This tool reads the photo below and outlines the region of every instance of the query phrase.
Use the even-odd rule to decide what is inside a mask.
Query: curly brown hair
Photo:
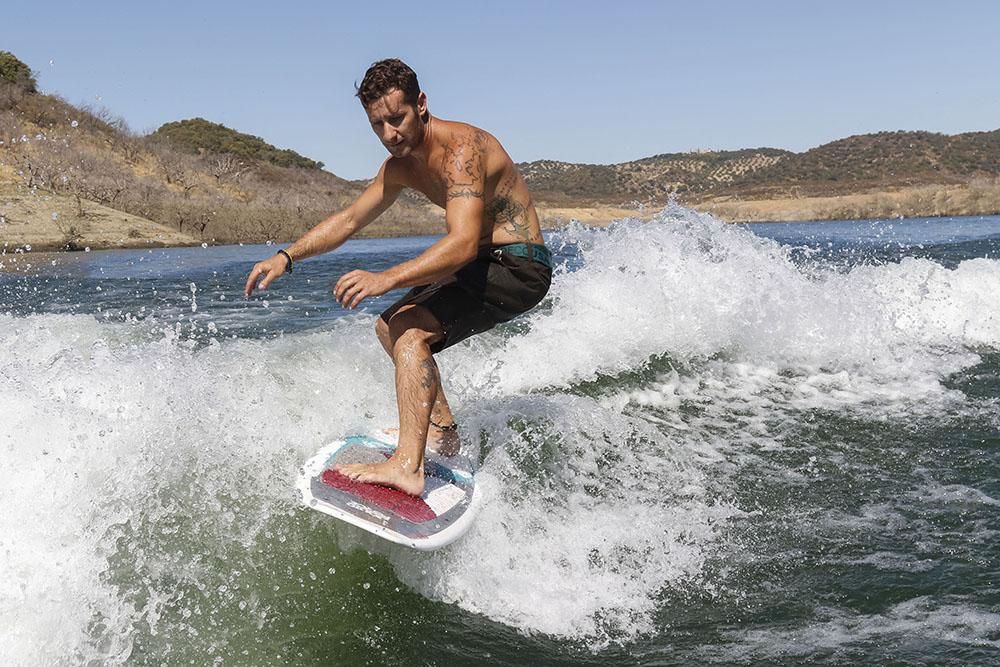
[[[394,58],[377,61],[369,67],[360,85],[356,85],[356,95],[361,101],[365,108],[393,90],[398,89],[404,93],[404,101],[408,104],[416,106],[420,92],[421,92],[416,73],[401,60]]]

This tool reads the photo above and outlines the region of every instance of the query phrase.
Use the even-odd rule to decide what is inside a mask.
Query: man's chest
[[[422,193],[433,203],[443,208],[447,206],[448,192],[456,190],[471,190],[482,193],[482,198],[488,202],[493,198],[495,191],[495,178],[486,177],[485,182],[470,177],[461,180],[453,174],[451,175],[442,169],[427,168],[411,171],[407,176],[406,182],[407,186]]]

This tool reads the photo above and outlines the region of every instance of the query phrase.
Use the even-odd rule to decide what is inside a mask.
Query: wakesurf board
[[[298,484],[304,502],[307,506],[394,543],[425,551],[438,549],[456,540],[469,530],[477,513],[481,496],[477,492],[475,478],[470,459],[461,455],[450,457],[440,456],[428,450],[425,457],[425,491],[418,497],[384,486],[352,480],[334,469],[338,465],[350,463],[373,463],[389,458],[395,449],[394,445],[366,435],[352,435],[324,446],[303,465]]]

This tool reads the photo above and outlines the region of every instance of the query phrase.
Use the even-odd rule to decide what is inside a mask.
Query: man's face
[[[406,157],[422,142],[424,130],[423,115],[426,111],[426,96],[421,91],[416,106],[404,102],[404,93],[397,88],[367,106],[366,110],[372,129],[393,157]]]

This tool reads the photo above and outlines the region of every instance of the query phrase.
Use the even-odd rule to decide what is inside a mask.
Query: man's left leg
[[[394,314],[389,323],[393,343],[391,352],[395,368],[395,379],[400,431],[396,450],[389,460],[375,464],[352,464],[337,467],[344,474],[359,481],[387,485],[414,495],[421,495],[424,487],[424,452],[431,414],[440,381],[439,374],[430,346],[444,335],[441,325],[429,310],[421,306],[413,306]]]

